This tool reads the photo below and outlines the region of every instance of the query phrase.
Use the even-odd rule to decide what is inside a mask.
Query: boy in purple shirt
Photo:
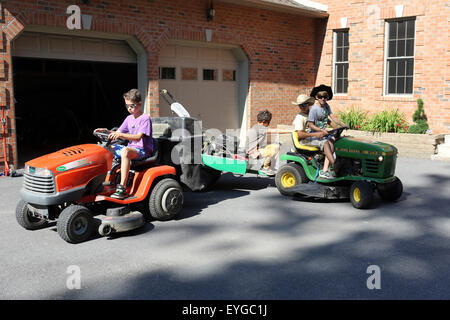
[[[140,92],[136,89],[133,89],[123,95],[126,108],[130,114],[124,121],[117,131],[109,133],[109,139],[114,140],[120,138],[129,140],[128,146],[118,145],[114,145],[115,153],[115,157],[121,157],[121,180],[116,189],[115,193],[111,195],[112,198],[121,199],[128,197],[125,185],[128,177],[131,160],[141,160],[151,156],[153,152],[152,123],[149,115],[144,113],[142,109],[142,100]]]

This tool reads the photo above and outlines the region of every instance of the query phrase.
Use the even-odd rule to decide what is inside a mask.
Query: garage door
[[[13,56],[17,57],[38,58],[58,59],[65,60],[92,61],[131,63],[136,63],[136,54],[128,45],[126,41],[118,40],[111,40],[62,35],[58,35],[30,32],[24,32],[18,39],[13,42],[12,49]]]
[[[238,63],[230,49],[199,47],[176,45],[167,45],[161,52],[159,59],[159,65],[160,89],[168,89],[176,99],[183,104],[192,117],[202,120],[203,129],[216,128],[224,132],[228,129],[239,129],[239,113],[237,101],[237,73]],[[171,116],[170,108],[161,99],[160,108],[160,116]]]

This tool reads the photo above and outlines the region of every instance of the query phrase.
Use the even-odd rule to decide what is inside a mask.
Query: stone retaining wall
[[[349,136],[369,142],[374,141],[378,141],[394,145],[398,149],[400,157],[406,157],[426,159],[431,159],[431,156],[437,153],[437,145],[443,143],[445,135],[443,134],[432,135],[428,134],[389,133],[376,133],[354,130],[347,130],[343,132],[343,136]],[[283,145],[287,144],[292,147],[292,140],[290,135],[284,134],[279,135],[279,140]],[[282,129],[293,130],[293,126],[283,125],[279,125],[278,128]]]

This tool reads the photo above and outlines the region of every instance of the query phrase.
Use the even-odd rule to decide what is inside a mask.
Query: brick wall
[[[224,2],[215,2],[216,14],[213,21],[206,21],[206,12],[209,1],[201,0],[132,0],[128,1],[110,0],[91,0],[88,6],[76,0],[57,1],[53,0],[5,0],[2,7],[3,17],[0,23],[4,40],[0,42],[0,66],[0,77],[6,73],[6,77],[0,78],[1,96],[8,106],[8,116],[11,120],[11,132],[8,141],[13,151],[12,160],[17,159],[15,152],[14,109],[12,90],[10,44],[26,26],[33,25],[66,28],[66,10],[69,5],[76,4],[80,6],[82,14],[93,15],[91,30],[94,31],[134,35],[148,52],[148,66],[149,88],[147,95],[152,116],[158,116],[159,91],[158,82],[158,53],[171,39],[205,41],[205,29],[213,30],[212,43],[239,45],[247,55],[250,63],[249,82],[249,126],[254,122],[258,111],[266,108],[273,112],[273,125],[291,123],[298,110],[289,102],[295,101],[297,94],[308,92],[314,84],[320,55],[317,51],[321,49],[317,42],[320,37],[320,20],[291,14],[241,6]]]
[[[323,48],[320,60],[320,65],[316,84],[323,83],[332,84],[333,30],[342,29],[341,18],[348,18],[347,27],[349,31],[349,86],[347,95],[333,98],[330,104],[334,110],[347,109],[353,106],[369,110],[373,112],[386,109],[396,108],[405,113],[408,120],[412,122],[411,117],[417,106],[416,99],[422,98],[430,126],[434,133],[450,133],[450,51],[449,46],[450,6],[446,0],[429,1],[413,0],[400,2],[382,1],[336,0],[320,0],[319,2],[328,5],[329,18],[326,27]],[[386,19],[396,18],[395,5],[404,5],[403,17],[416,17],[415,65],[413,93],[412,97],[400,98],[383,96],[385,24]]]

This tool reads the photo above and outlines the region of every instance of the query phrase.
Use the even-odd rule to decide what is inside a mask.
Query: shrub
[[[346,124],[350,129],[356,130],[360,130],[364,126],[368,119],[367,112],[368,111],[363,111],[359,109],[355,109],[353,106],[349,111],[342,111],[338,112],[338,116],[342,122]]]
[[[384,110],[381,112],[375,114],[371,117],[368,120],[364,125],[362,129],[364,130],[376,132],[407,132],[408,129],[404,114],[397,109],[388,111]]]
[[[409,127],[408,133],[412,133],[417,134],[422,134],[426,133],[429,128],[429,126],[427,122],[427,118],[424,111],[423,105],[423,101],[420,97],[417,101],[417,108],[412,117],[412,118],[415,123]]]

